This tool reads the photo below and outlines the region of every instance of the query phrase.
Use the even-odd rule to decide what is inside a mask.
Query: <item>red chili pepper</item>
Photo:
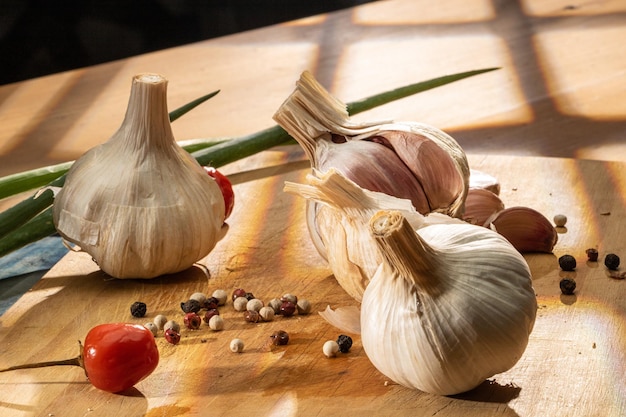
[[[83,351],[83,361],[85,371],[90,381],[95,387],[108,392],[118,392],[126,390],[144,379],[154,371],[159,361],[159,353],[153,334],[141,324],[115,323],[113,324],[102,324],[91,329],[85,339]]]
[[[80,344],[80,355],[74,358],[65,360],[35,363],[16,366],[0,370],[2,372],[14,370],[44,367],[60,365],[73,365],[82,367],[92,385],[101,390],[114,393],[123,391],[133,386],[151,374],[157,367],[159,360],[159,354],[154,337],[148,329],[141,325],[125,323],[113,323],[99,325],[91,329],[86,336],[84,346]]]
[[[212,167],[203,167],[211,177],[214,178],[220,189],[222,193],[224,199],[225,207],[225,211],[224,220],[226,220],[230,215],[233,209],[235,196],[233,190],[230,180],[216,169]]]

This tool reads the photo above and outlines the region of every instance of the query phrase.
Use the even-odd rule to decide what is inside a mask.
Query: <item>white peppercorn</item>
[[[180,332],[180,324],[173,320],[169,320],[164,324],[163,329],[164,331],[168,331],[166,330],[171,329],[178,333]]]
[[[144,324],[144,328],[145,327],[149,330],[150,330],[153,335],[154,336],[156,337],[158,332],[158,328],[157,325],[153,322],[148,322]]]
[[[287,301],[297,304],[297,301],[298,299],[295,295],[288,293],[286,294],[285,294],[281,297],[281,301]]]
[[[271,321],[273,320],[275,316],[275,312],[273,308],[269,306],[264,306],[259,310],[259,314],[262,320],[268,322],[266,321]]]
[[[567,217],[565,215],[561,214],[557,214],[553,218],[555,226],[560,227],[564,227],[567,221]]]
[[[311,305],[309,301],[305,299],[299,299],[296,305],[298,313],[298,314],[303,315],[309,314],[311,311]]]
[[[206,301],[207,297],[204,293],[200,292],[195,292],[197,293],[193,293],[189,298],[190,300],[194,300],[198,301],[200,305],[204,305],[204,304]]]
[[[161,314],[158,314],[153,320],[154,324],[156,325],[159,330],[163,330],[165,324],[168,320],[166,316]]]
[[[254,311],[259,312],[260,310],[264,305],[264,303],[259,299],[253,298],[255,299],[252,299],[247,302],[246,309],[249,311]]]
[[[230,341],[230,350],[235,353],[240,353],[243,351],[244,347],[244,343],[240,338],[236,338]]]
[[[337,342],[333,340],[329,340],[324,343],[323,348],[323,352],[326,357],[330,358],[336,356],[336,355],[339,350],[339,346]]]
[[[276,314],[277,313],[278,313],[282,304],[282,302],[281,300],[277,298],[274,298],[269,301],[268,306],[272,308]]]
[[[247,305],[248,301],[246,297],[237,297],[233,302],[233,306],[236,311],[242,311],[242,312],[247,310]]]
[[[210,329],[214,331],[218,331],[223,330],[224,326],[224,321],[220,315],[214,315],[209,321],[209,325]]]
[[[219,304],[219,306],[221,306],[225,305],[226,301],[228,298],[228,294],[225,290],[221,289],[217,289],[212,293],[212,297],[214,297],[218,300]]]

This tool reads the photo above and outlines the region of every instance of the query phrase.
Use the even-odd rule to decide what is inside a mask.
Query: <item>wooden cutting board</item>
[[[322,355],[322,344],[341,334],[315,313],[326,308],[355,304],[338,285],[309,240],[304,220],[304,200],[281,192],[284,180],[303,181],[306,169],[269,176],[262,169],[240,177],[235,189],[237,201],[227,236],[204,261],[211,277],[198,267],[180,274],[142,281],[108,279],[85,254],[69,253],[1,318],[0,338],[2,349],[0,366],[75,356],[78,343],[90,328],[99,323],[122,321],[144,323],[160,313],[182,322],[181,302],[194,292],[241,287],[265,301],[288,292],[311,301],[314,313],[255,324],[247,323],[229,304],[221,309],[226,324],[223,332],[211,332],[205,325],[198,331],[183,330],[180,345],[172,346],[159,336],[160,364],[152,375],[126,394],[111,394],[92,388],[79,368],[67,367],[17,371],[0,375],[0,416],[265,416],[358,415],[397,416],[626,416],[626,280],[610,279],[602,263],[586,263],[585,248],[597,247],[602,260],[607,252],[617,253],[626,263],[626,163],[560,159],[470,155],[471,166],[498,177],[506,206],[523,205],[536,208],[550,219],[559,212],[569,218],[553,254],[525,255],[532,270],[539,304],[538,316],[526,353],[514,368],[490,379],[473,391],[453,398],[430,395],[394,384],[371,365],[356,334],[351,352],[329,360]],[[229,167],[229,172],[280,164],[300,156],[289,147],[255,156]],[[579,265],[574,275],[578,285],[574,296],[561,296],[558,283],[564,273],[558,269],[557,257],[568,252],[576,257]],[[268,340],[271,333],[282,328],[292,336],[288,346],[273,347]],[[149,310],[145,319],[133,319],[128,310],[134,301],[146,301]],[[236,355],[227,348],[234,337],[245,340],[245,352]]]

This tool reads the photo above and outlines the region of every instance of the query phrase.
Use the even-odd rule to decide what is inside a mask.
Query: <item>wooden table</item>
[[[0,375],[0,412],[3,416],[128,415],[166,416],[201,415],[336,415],[340,414],[470,416],[620,416],[626,414],[626,281],[609,278],[602,264],[585,263],[584,249],[594,247],[626,257],[626,173],[626,103],[624,96],[626,5],[619,1],[577,4],[563,1],[498,2],[449,0],[441,2],[402,0],[373,3],[344,11],[0,87],[0,175],[73,159],[109,136],[121,123],[133,74],[144,71],[159,72],[170,78],[169,107],[176,107],[205,92],[221,89],[220,95],[173,124],[177,139],[244,135],[272,125],[271,116],[292,89],[301,71],[308,69],[338,97],[347,102],[390,88],[454,72],[499,65],[502,69],[359,114],[359,119],[415,119],[441,127],[456,137],[469,154],[471,165],[500,178],[505,205],[527,205],[550,217],[561,212],[570,218],[552,255],[527,255],[541,308],[526,354],[513,369],[497,376],[469,394],[440,398],[392,384],[369,363],[356,334],[351,352],[331,360],[322,356],[321,345],[339,333],[315,314],[250,325],[228,306],[222,310],[227,326],[221,333],[184,331],[181,345],[173,346],[158,338],[162,361],[154,374],[126,395],[107,394],[91,387],[78,369],[64,368],[23,371]],[[284,179],[303,181],[304,169],[273,176],[254,171],[234,187],[238,198],[228,235],[204,261],[212,274],[209,280],[200,269],[149,281],[108,280],[85,255],[70,253],[0,318],[1,366],[29,361],[61,358],[75,354],[75,343],[95,324],[114,321],[144,322],[129,316],[131,302],[141,299],[149,304],[148,319],[159,313],[181,320],[179,305],[191,292],[243,287],[265,300],[289,291],[312,301],[314,311],[353,303],[339,287],[306,235],[303,201],[281,192]],[[280,147],[223,168],[228,173],[276,165],[303,157],[297,147]],[[579,286],[575,297],[561,297],[558,284],[562,275],[555,259],[566,252],[576,256],[580,264],[574,275]],[[267,336],[279,327],[291,333],[292,341],[287,347],[270,347]],[[247,341],[243,354],[232,354],[227,346],[234,336]]]

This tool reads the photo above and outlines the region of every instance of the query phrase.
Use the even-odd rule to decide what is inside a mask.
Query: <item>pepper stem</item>
[[[84,362],[82,353],[83,349],[82,343],[79,341],[79,346],[80,352],[78,356],[73,358],[62,360],[49,361],[25,364],[13,366],[2,369],[0,369],[0,373],[10,371],[24,369],[30,369],[46,367],[57,366],[65,366],[69,365],[74,366],[78,366],[84,369]]]

